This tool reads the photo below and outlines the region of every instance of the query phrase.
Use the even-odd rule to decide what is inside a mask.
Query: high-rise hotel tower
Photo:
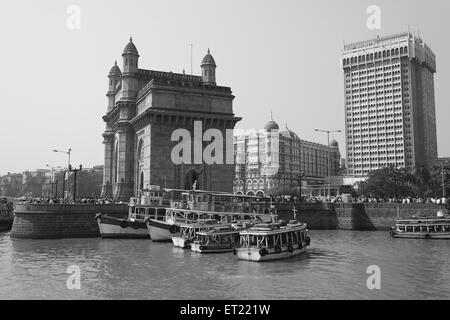
[[[434,74],[436,70],[436,61],[434,53],[420,38],[410,33],[403,33],[345,45],[342,58],[344,74],[345,90],[347,174],[354,177],[365,177],[369,172],[391,165],[410,168],[420,164],[431,165],[437,157],[437,146],[434,89]]]

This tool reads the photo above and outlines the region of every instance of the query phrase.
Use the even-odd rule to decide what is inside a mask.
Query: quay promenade
[[[442,204],[432,204],[412,203],[408,204],[396,203],[281,203],[276,205],[278,214],[280,219],[292,219],[294,215],[293,210],[295,206],[296,214],[296,218],[301,221],[307,223],[309,229],[314,230],[326,229],[355,230],[389,230],[393,222],[397,217],[402,218],[409,218],[413,216],[421,216],[436,217],[438,210],[445,210],[446,206]]]
[[[112,216],[121,217],[126,217],[128,213],[128,209],[127,204],[69,204],[17,203],[14,212],[14,219],[10,237],[33,239],[49,239],[72,238],[83,238],[100,237],[100,232],[95,217],[96,214],[102,212]]]
[[[294,218],[294,206],[297,220],[307,223],[309,230],[331,229],[352,230],[388,230],[396,217],[405,218],[415,216],[436,216],[437,211],[445,209],[445,205],[433,204],[351,203],[275,203],[276,208],[279,218],[289,220]],[[100,236],[95,216],[100,211],[116,217],[125,218],[128,212],[127,204],[51,204],[17,203],[15,209],[14,220],[10,236],[18,238],[41,239],[70,238],[88,238]]]

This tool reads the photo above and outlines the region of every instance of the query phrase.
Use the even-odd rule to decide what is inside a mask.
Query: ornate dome
[[[138,55],[138,52],[136,47],[132,41],[132,39],[130,36],[130,41],[126,46],[123,51],[123,54],[133,54]]]
[[[301,140],[300,139],[297,134],[288,128],[286,124],[286,129],[280,133],[282,134],[282,135],[289,138],[297,140]]]
[[[121,76],[121,72],[120,69],[117,65],[117,61],[116,61],[114,66],[110,69],[109,76]]]
[[[331,148],[332,147],[334,147],[338,148],[339,146],[338,142],[336,140],[332,140],[330,143]]]
[[[203,59],[201,65],[201,67],[208,65],[216,66],[215,61],[211,54],[209,48],[208,51],[204,58]]]
[[[275,130],[279,130],[279,126],[278,125],[274,120],[269,120],[271,121],[267,122],[264,128],[267,131]]]

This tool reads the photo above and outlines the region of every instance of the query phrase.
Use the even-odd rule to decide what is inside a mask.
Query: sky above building
[[[245,129],[262,128],[270,118],[270,111],[282,130],[286,125],[304,140],[326,143],[326,135],[313,129],[344,130],[344,82],[340,62],[344,44],[405,31],[418,31],[437,56],[437,71],[435,85],[438,148],[439,156],[450,156],[450,145],[446,141],[450,134],[446,121],[450,116],[450,58],[450,43],[445,32],[448,28],[449,1],[390,0],[386,1],[343,0],[289,1],[234,0],[102,1],[61,0],[35,1],[3,0],[0,12],[0,33],[3,44],[0,51],[1,71],[0,174],[67,164],[67,156],[61,153],[52,153],[53,149],[72,149],[72,164],[89,167],[103,163],[104,151],[101,134],[106,126],[101,118],[106,112],[107,75],[115,60],[122,66],[121,54],[131,35],[140,54],[139,67],[145,69],[191,73],[191,42],[193,74],[200,75],[200,64],[209,47],[217,65],[216,78],[218,85],[230,86],[235,96],[234,113],[244,119],[236,127]],[[369,30],[366,23],[370,15],[366,11],[371,4],[381,8],[381,30]],[[74,12],[69,9],[73,4],[80,9],[80,29],[73,23]],[[343,154],[345,147],[344,133],[334,135]]]

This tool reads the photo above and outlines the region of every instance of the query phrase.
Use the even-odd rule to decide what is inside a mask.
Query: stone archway
[[[184,189],[189,190],[193,189],[193,184],[194,186],[195,181],[197,181],[196,185],[196,189],[200,189],[200,186],[199,175],[194,169],[190,169],[185,175],[184,182]]]

